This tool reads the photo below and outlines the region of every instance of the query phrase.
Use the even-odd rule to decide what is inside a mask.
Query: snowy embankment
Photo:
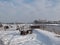
[[[0,43],[1,44],[3,45],[3,44],[8,45],[60,45],[60,38],[56,37],[58,36],[60,36],[51,32],[45,31],[39,29],[35,29],[33,32],[33,34],[24,35],[20,35],[19,31],[14,30],[16,31],[0,31],[0,39],[4,42],[2,43],[4,44]]]

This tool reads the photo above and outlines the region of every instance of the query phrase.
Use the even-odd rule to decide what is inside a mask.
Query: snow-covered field
[[[6,31],[2,30],[1,32],[0,30],[0,45],[60,45],[60,35],[53,33],[54,32],[49,32],[44,30],[38,29],[34,29],[32,34],[22,35],[19,34],[21,33],[17,30],[15,30],[15,26],[14,28],[11,28]]]

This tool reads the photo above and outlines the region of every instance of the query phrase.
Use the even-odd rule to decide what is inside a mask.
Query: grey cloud
[[[9,1],[5,0],[3,0],[7,2],[1,2],[0,0],[0,21],[5,22],[18,22],[16,21],[21,22],[19,21],[26,22],[33,21],[35,19],[40,19],[38,18],[43,19],[52,20],[56,20],[60,19],[60,14],[59,16],[60,12],[60,4],[59,0],[55,1],[57,0],[53,1],[55,0],[35,0],[31,3],[29,2],[27,3],[23,1],[25,0],[7,0]],[[55,2],[56,2],[56,3],[55,4]]]

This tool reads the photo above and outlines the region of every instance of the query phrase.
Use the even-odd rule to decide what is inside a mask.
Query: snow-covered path
[[[18,30],[12,31],[13,30],[9,31],[11,30],[7,31],[0,31],[0,37],[1,41],[0,39],[0,45],[5,45],[3,44],[8,45],[60,45],[60,38],[59,38],[55,36],[59,36],[57,34],[50,32],[39,29],[35,29],[34,31],[33,29],[33,34],[30,34],[23,36],[20,35]]]
[[[34,30],[34,33],[38,34],[37,35],[37,39],[46,44],[47,45],[52,45],[53,44],[48,36],[44,35],[45,34],[38,32],[40,31]]]
[[[59,35],[52,32],[44,31],[39,29],[35,29],[34,32],[35,33],[37,34],[37,39],[46,44],[47,45],[60,45],[60,37],[59,38],[55,36],[60,36]]]

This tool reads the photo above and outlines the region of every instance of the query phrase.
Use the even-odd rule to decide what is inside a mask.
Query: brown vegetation
[[[9,29],[9,26],[4,26],[5,31],[7,29]]]

